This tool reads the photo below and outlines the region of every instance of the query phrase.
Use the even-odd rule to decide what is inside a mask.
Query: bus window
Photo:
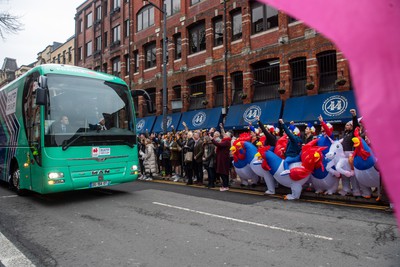
[[[48,109],[45,115],[45,146],[61,146],[63,147],[88,145],[89,146],[100,145],[103,143],[127,144],[132,145],[136,143],[135,132],[127,128],[128,121],[132,121],[133,117],[129,91],[126,86],[121,85],[90,78],[53,74],[48,74],[49,104]],[[69,133],[59,133],[52,131],[51,123],[59,122],[62,116],[68,117],[69,121]],[[100,122],[106,126],[100,128]],[[98,129],[106,129],[101,131]]]
[[[40,106],[37,106],[35,96],[36,96],[35,91],[38,87],[37,78],[39,75],[38,73],[34,73],[27,78],[24,87],[23,98],[24,116],[24,120],[25,128],[27,139],[33,155],[38,164],[41,164],[40,160],[41,158],[39,153],[41,145],[40,117]]]

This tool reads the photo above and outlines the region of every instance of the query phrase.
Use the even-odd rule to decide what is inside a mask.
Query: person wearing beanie
[[[283,119],[279,119],[280,126],[281,126],[289,138],[289,141],[285,152],[284,171],[282,171],[280,175],[287,175],[290,173],[289,166],[292,163],[301,161],[300,155],[302,147],[303,142],[299,136],[300,132],[298,128],[293,124],[289,126],[291,130],[285,125]]]

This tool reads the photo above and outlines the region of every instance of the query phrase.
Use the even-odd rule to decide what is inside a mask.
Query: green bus
[[[134,181],[138,175],[138,157],[135,114],[133,102],[133,96],[126,83],[120,78],[96,71],[68,65],[47,64],[35,67],[11,83],[0,89],[0,179],[9,183],[20,195],[33,191],[42,194],[107,186]],[[149,101],[149,96],[143,92],[144,97]]]

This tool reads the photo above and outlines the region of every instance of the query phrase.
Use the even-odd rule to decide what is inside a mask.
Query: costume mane
[[[261,165],[264,170],[269,171],[271,170],[271,168],[268,164],[267,160],[266,159],[266,152],[270,150],[270,146],[262,146],[258,148],[258,152],[259,152],[263,160]]]
[[[352,138],[353,143],[354,141],[355,146],[354,153],[355,156],[360,156],[363,160],[367,160],[371,155],[371,153],[364,149],[364,143],[361,137],[360,138],[359,129],[360,131],[359,127],[357,127],[354,133],[355,137]],[[356,143],[357,144],[359,145],[356,146]]]
[[[283,159],[285,159],[285,153],[288,142],[288,138],[286,134],[277,140],[277,142],[274,151],[274,153],[278,156]]]

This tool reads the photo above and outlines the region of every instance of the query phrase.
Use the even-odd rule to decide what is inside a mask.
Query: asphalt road
[[[399,232],[393,214],[381,211],[298,201],[289,202],[270,197],[218,191],[195,187],[139,181],[105,189],[78,191],[45,196],[37,195],[18,197],[4,185],[0,185],[0,233],[6,238],[0,241],[0,266],[23,266],[21,257],[36,266],[299,266],[400,266],[400,249]],[[20,258],[8,255],[4,240],[8,240],[20,254]]]

